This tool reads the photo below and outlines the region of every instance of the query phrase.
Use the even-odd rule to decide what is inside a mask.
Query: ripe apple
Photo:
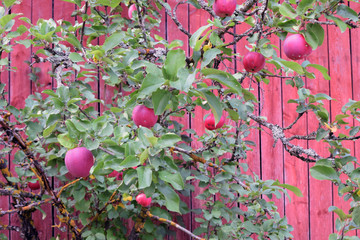
[[[249,52],[244,56],[243,61],[243,63],[244,67],[247,72],[252,72],[254,73],[260,71],[265,65],[265,58],[261,53],[255,52]]]
[[[139,194],[136,198],[137,203],[144,207],[145,207],[149,206],[152,200],[152,199],[150,196],[148,199],[144,193],[140,193],[142,194]]]
[[[65,156],[65,164],[70,174],[75,177],[87,177],[89,174],[89,172],[94,163],[94,158],[92,154],[89,150],[84,147],[78,147],[68,151]]]
[[[309,55],[311,54],[312,50],[311,46],[307,43],[303,35],[301,34],[295,34],[293,35],[287,36],[284,42],[283,49],[284,47],[284,52],[287,57],[293,60],[298,60],[304,58]]]
[[[220,128],[224,125],[226,117],[225,119],[224,113],[223,115],[222,113],[222,117],[221,117],[219,122],[218,122],[215,127],[215,118],[213,114],[211,113],[205,120],[205,128],[207,128],[209,130],[214,130]]]
[[[152,127],[156,124],[158,117],[154,114],[154,110],[147,107],[143,105],[138,105],[133,109],[132,118],[134,122],[137,126],[142,126],[147,128],[151,128]]]
[[[40,189],[40,185],[39,181],[34,182],[36,183],[28,182],[28,187],[32,190],[36,190]]]
[[[231,16],[234,12],[236,8],[237,2],[236,4],[236,0],[215,0],[215,1],[213,5],[213,9],[216,15],[222,18],[227,16]]]
[[[128,16],[131,20],[132,19],[134,18],[133,13],[136,9],[137,11],[137,8],[135,4],[133,4],[129,7],[128,12]]]

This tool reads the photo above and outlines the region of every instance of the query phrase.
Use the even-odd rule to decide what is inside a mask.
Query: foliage
[[[288,33],[302,33],[313,50],[324,44],[324,25],[336,25],[343,33],[346,29],[358,27],[358,13],[340,1],[324,0],[319,1],[303,0],[297,5],[294,0],[281,2],[272,0],[250,1],[240,5],[232,16],[221,19],[215,16],[211,7],[214,1],[195,1],[179,2],[174,8],[162,0],[150,1],[136,0],[137,10],[133,20],[127,18],[126,10],[130,0],[63,0],[77,5],[77,10],[71,14],[79,20],[74,22],[56,19],[39,19],[36,24],[18,14],[11,13],[12,6],[19,3],[14,0],[3,0],[0,15],[1,53],[10,53],[21,45],[37,49],[33,57],[31,79],[41,91],[28,97],[24,109],[7,104],[5,85],[1,85],[0,93],[2,158],[13,152],[16,175],[9,175],[5,167],[1,167],[8,184],[3,190],[21,189],[20,193],[10,193],[18,203],[12,211],[1,211],[1,215],[17,213],[21,215],[47,202],[53,202],[61,222],[60,228],[70,229],[75,239],[161,239],[174,233],[168,223],[198,239],[269,239],[290,239],[292,228],[285,217],[280,216],[272,199],[279,198],[289,190],[301,197],[301,192],[297,187],[281,183],[277,180],[263,180],[247,168],[247,154],[256,145],[247,138],[258,126],[271,131],[275,142],[279,141],[289,153],[302,161],[317,162],[309,171],[314,178],[331,181],[338,186],[339,194],[352,203],[349,214],[334,205],[328,209],[337,214],[336,228],[341,238],[348,230],[360,228],[359,183],[360,175],[357,161],[343,143],[350,140],[357,140],[360,128],[349,123],[358,119],[360,103],[351,99],[343,108],[343,112],[331,119],[324,103],[334,100],[323,93],[313,94],[304,83],[304,78],[315,79],[313,69],[317,69],[325,79],[330,80],[327,69],[315,62],[304,61],[296,62],[283,58],[269,39],[274,37],[284,40]],[[297,106],[298,119],[288,127],[281,127],[258,115],[259,101],[250,85],[271,84],[272,77],[285,79],[288,88],[297,88],[298,95],[288,102]],[[92,151],[96,160],[88,178],[72,179],[64,163],[66,151],[81,145]],[[243,56],[233,51],[233,45],[246,38],[248,51],[257,51],[266,56],[268,67],[257,73],[234,72],[227,67]],[[208,23],[191,33],[184,28],[175,11],[180,4],[189,4],[208,13]],[[217,123],[224,113],[228,119],[226,127],[200,134],[186,126],[188,117],[193,118],[202,109],[213,113]],[[169,42],[159,34],[162,10],[188,38],[191,54],[187,55],[180,40]],[[156,125],[150,129],[136,126],[131,119],[133,108],[140,103],[152,108],[159,117]],[[314,113],[320,125],[315,134],[288,137],[289,131],[301,117],[310,112]],[[40,65],[50,62],[53,66],[51,76],[56,80],[56,88],[50,89],[40,85],[37,74]],[[329,157],[320,155],[314,151],[292,144],[293,139],[320,141],[329,151]],[[197,227],[192,233],[182,228],[182,216],[191,213],[196,217]],[[39,239],[31,223],[30,218],[23,220],[20,229],[28,238]],[[41,181],[42,189],[39,194],[29,196],[25,187],[35,177]],[[152,197],[152,206],[145,208],[136,203],[135,196],[142,192]],[[111,89],[111,99],[96,93],[96,84],[103,81],[106,87]],[[184,199],[195,196],[202,209],[191,209]],[[9,68],[9,57],[2,55],[0,62],[3,72],[17,70]],[[48,183],[52,176],[63,185],[55,188]],[[233,33],[237,25],[249,27],[244,33]],[[108,177],[113,171],[122,172],[122,178]],[[129,229],[127,218],[135,222],[133,229]],[[338,239],[338,234],[332,234],[329,239]],[[336,129],[346,129],[336,136]]]

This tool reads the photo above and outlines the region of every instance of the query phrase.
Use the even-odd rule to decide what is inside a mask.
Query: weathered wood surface
[[[300,188],[304,196],[300,198],[290,193],[291,202],[287,199],[276,199],[280,214],[288,217],[289,223],[294,226],[293,238],[298,240],[313,239],[321,240],[327,238],[330,233],[334,231],[335,216],[328,212],[328,207],[332,205],[348,209],[348,204],[338,197],[337,190],[330,182],[314,180],[309,173],[309,169],[312,165],[296,159],[283,150],[280,143],[273,147],[273,139],[267,134],[263,132],[255,132],[249,138],[257,144],[253,152],[249,153],[247,161],[252,171],[265,179],[277,179],[281,182],[294,185]],[[332,117],[340,113],[341,107],[350,98],[360,101],[360,47],[358,43],[360,36],[359,30],[346,31],[343,35],[335,27],[328,26],[326,30],[324,44],[311,54],[308,59],[311,63],[317,63],[329,68],[329,72],[332,78],[330,82],[324,79],[316,71],[317,79],[306,79],[306,85],[311,91],[316,93],[321,92],[326,93],[339,100],[326,106]],[[11,61],[11,65],[19,69],[15,72],[3,72],[0,76],[1,83],[7,83],[10,103],[17,107],[24,106],[26,96],[33,92],[54,87],[54,83],[47,73],[51,69],[51,65],[42,65],[37,85],[31,82],[28,76],[31,68],[23,61],[29,61],[34,48],[27,49],[19,45],[8,57]],[[267,116],[268,120],[282,126],[288,126],[296,117],[295,106],[286,102],[297,95],[295,91],[289,91],[282,79],[270,79],[270,85],[261,84],[264,94],[256,94],[263,105],[261,114]],[[46,18],[65,19],[72,22],[76,20],[69,15],[75,10],[74,5],[58,0],[47,0],[45,5],[43,0],[26,0],[20,5],[14,8],[13,12],[21,12],[35,23],[40,18]],[[52,228],[52,224],[59,224],[50,205],[44,207],[47,217],[42,220],[42,214],[38,211],[33,214],[41,239],[48,239],[59,234],[61,239],[67,238],[67,233],[61,233],[57,228]],[[181,5],[178,10],[179,18],[184,27],[192,33],[205,24],[208,16],[205,12],[186,5]],[[187,39],[177,28],[168,16],[166,22],[161,23],[160,32],[155,33],[169,40],[180,39],[184,42],[183,49],[188,53],[189,49]],[[186,127],[191,127],[199,134],[204,133],[203,118],[207,113],[198,108],[195,112],[195,118],[184,117],[181,122]],[[314,115],[308,114],[307,118],[302,118],[291,131],[291,135],[302,133],[306,128],[308,132],[315,130],[317,126],[313,119]],[[100,85],[94,83],[94,87],[101,86],[96,91],[107,102],[111,102],[111,88],[105,88],[100,78]],[[195,214],[182,217],[185,227],[192,231],[196,227]],[[321,147],[318,143],[302,141],[298,143],[304,147],[310,146],[323,155],[328,151]],[[203,204],[192,195],[192,199],[187,198],[182,199],[192,208],[200,208]],[[17,217],[4,216],[0,219],[3,224],[19,222]],[[1,209],[7,209],[11,200],[7,197],[0,197],[0,205]],[[350,143],[346,146],[350,148],[355,156],[359,156],[358,144]],[[246,50],[244,46],[245,42],[241,42],[235,46],[237,53],[244,54]],[[243,69],[241,58],[232,65],[236,72]],[[11,235],[12,240],[20,239],[19,233],[3,231],[7,236]],[[272,43],[280,47],[279,55],[284,56],[281,50],[281,41],[273,36]],[[176,239],[190,239],[179,230],[176,234]],[[177,0],[168,0],[169,6],[174,6]],[[242,26],[237,26],[236,32],[243,31]],[[350,3],[359,9],[359,4]],[[193,147],[199,147],[194,142]],[[15,167],[10,164],[10,170]],[[62,183],[54,182],[58,186]],[[105,39],[100,39],[99,44]]]

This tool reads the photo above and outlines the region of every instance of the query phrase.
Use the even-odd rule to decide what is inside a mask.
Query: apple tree
[[[287,0],[283,1],[267,0],[258,1],[204,0],[175,1],[153,0],[62,0],[77,5],[72,15],[78,19],[72,22],[61,19],[40,19],[34,24],[27,18],[11,12],[11,8],[21,1],[3,0],[0,8],[1,60],[2,73],[17,70],[9,68],[8,54],[21,45],[36,48],[31,62],[23,65],[34,70],[30,77],[22,76],[23,80],[33,80],[41,90],[28,97],[24,108],[19,109],[8,103],[5,83],[1,85],[0,116],[1,170],[4,180],[1,184],[1,195],[11,196],[12,201],[10,209],[1,209],[0,216],[19,215],[21,226],[2,226],[1,228],[21,232],[25,239],[40,239],[32,220],[32,212],[51,202],[61,223],[54,227],[71,232],[73,239],[162,239],[178,230],[196,239],[291,239],[293,227],[289,225],[286,217],[280,215],[273,200],[291,191],[298,196],[303,195],[297,187],[282,183],[277,179],[262,179],[248,168],[247,155],[257,146],[247,138],[251,133],[260,129],[269,133],[276,144],[281,144],[286,152],[301,161],[316,163],[310,170],[312,176],[317,179],[330,181],[338,187],[339,194],[352,205],[349,213],[334,205],[328,208],[337,214],[336,231],[329,239],[359,239],[345,236],[348,231],[360,228],[359,181],[360,175],[357,160],[343,143],[358,140],[360,127],[349,123],[358,121],[360,102],[351,99],[333,119],[325,105],[334,99],[324,93],[312,92],[305,84],[305,78],[315,79],[314,68],[330,81],[327,67],[305,59],[324,42],[324,26],[335,25],[342,31],[359,27],[358,13],[342,1],[332,0]],[[262,102],[252,86],[270,85],[273,78],[281,78],[289,89],[296,89],[297,93],[288,103],[296,105],[296,120],[288,126],[280,126],[268,120],[261,113]],[[187,28],[177,10],[183,4],[202,10],[208,18],[206,23],[192,32]],[[168,41],[159,29],[165,17],[174,23],[187,40]],[[312,114],[318,126],[315,132],[292,135],[291,129],[308,114]],[[52,65],[51,77],[56,81],[53,88],[39,85],[36,69],[47,63]],[[183,119],[192,119],[202,110],[208,111],[203,120],[204,133],[197,132]],[[194,231],[185,228],[181,217],[190,213],[196,214]],[[318,141],[328,150],[328,154],[322,155],[311,148],[311,143]],[[234,46],[240,42],[245,42],[248,53],[244,55],[234,52]],[[285,55],[281,55],[270,39],[281,39]],[[201,202],[202,208],[192,209],[184,199]],[[293,140],[309,140],[309,147],[296,144]],[[9,171],[7,155],[13,155],[10,163],[15,166],[13,173]],[[241,61],[241,66],[234,72],[231,65]],[[97,87],[107,90],[107,96],[99,94]],[[242,33],[234,30],[239,26],[246,28]],[[190,46],[188,54],[184,44]],[[13,24],[21,22],[16,29]]]

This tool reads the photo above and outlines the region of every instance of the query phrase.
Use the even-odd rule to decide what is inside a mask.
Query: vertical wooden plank
[[[360,38],[360,33],[359,29],[353,29],[351,30],[350,31],[350,37],[351,57],[351,61],[352,81],[353,99],[356,101],[360,101],[360,47],[358,43],[358,41]],[[360,157],[360,151],[357,149],[360,149],[360,142],[355,140],[354,155],[358,160]],[[360,4],[355,2],[350,2],[350,7],[357,12],[360,12]],[[360,125],[358,121],[354,121],[354,125],[360,126],[358,125]],[[360,233],[358,230],[357,233],[357,237],[358,235],[359,237]]]
[[[287,199],[285,202],[285,213],[288,219],[289,224],[295,227],[292,233],[295,239],[299,239],[304,240],[309,239],[309,215],[308,208],[309,204],[308,193],[308,186],[309,168],[308,164],[292,156],[287,152],[285,152],[284,157],[285,183],[298,187],[301,191],[304,197],[298,197],[290,192],[291,202]],[[290,124],[297,118],[296,105],[287,103],[289,99],[294,99],[297,95],[297,89],[283,83],[282,87],[283,103],[283,126],[286,127]],[[307,128],[307,124],[306,117],[302,117],[291,129],[287,131],[289,135],[307,134],[303,132]],[[306,148],[307,144],[303,141],[292,141],[293,144]],[[288,60],[285,55],[281,55],[284,59]]]
[[[45,219],[42,218],[42,213],[39,211],[35,211],[33,214],[34,224],[38,231],[40,239],[49,239],[52,235],[52,222],[53,218],[52,213],[52,208],[51,204],[46,204],[41,207],[47,215]],[[49,73],[51,70],[51,63],[41,63],[33,65],[41,70],[35,74],[39,77],[36,82],[32,82],[32,94],[36,92],[40,92],[46,89],[51,89],[52,85],[52,79]],[[31,18],[33,24],[36,24],[39,18],[41,18],[46,20],[52,18],[52,11],[53,13],[52,5],[52,1],[46,4],[41,0],[32,0],[32,4],[31,9],[32,13]],[[40,48],[38,47],[32,47],[31,51],[34,55]],[[34,191],[38,192],[39,190]],[[42,6],[41,8],[38,6]]]
[[[274,147],[274,141],[273,137],[265,132],[261,131],[261,139],[259,148],[261,148],[261,160],[262,158],[261,166],[262,180],[275,179],[282,183],[284,182],[284,152],[282,144],[278,142]],[[276,124],[282,127],[282,120],[283,112],[281,103],[282,101],[282,96],[281,91],[284,79],[279,78],[269,78],[270,82],[269,84],[262,83],[261,87],[263,88],[264,94],[262,95],[261,104],[264,105],[260,115],[267,117],[268,121]],[[275,203],[281,216],[284,216],[284,197],[279,199],[275,198],[272,199]],[[280,41],[278,37],[274,36],[269,39],[273,45],[280,47]],[[270,71],[275,72],[272,65],[266,65],[265,68]],[[278,50],[278,56],[280,53]]]
[[[10,84],[9,79],[10,81],[9,75],[9,71],[7,71],[7,66],[6,66],[0,70],[0,80],[1,84],[6,84],[4,92],[5,90],[6,94],[7,92],[6,99],[9,103],[10,100],[9,93],[9,86]],[[10,208],[9,202],[10,200],[9,196],[0,196],[0,208],[5,210]],[[9,225],[10,219],[8,214],[0,218],[0,223],[4,225]],[[5,230],[1,230],[0,233],[5,234],[8,239],[10,235],[10,231]],[[3,52],[1,56],[1,59],[9,58],[9,54],[5,52]],[[2,174],[0,172],[0,181],[6,183],[6,181]],[[9,168],[9,156],[6,156],[7,165]],[[1,150],[4,146],[0,146]]]
[[[55,21],[62,20],[68,21],[72,23],[76,23],[74,17],[71,17],[71,13],[75,10],[75,6],[73,3],[65,2],[61,0],[53,0],[53,5],[54,11],[53,15]],[[62,227],[67,230],[64,231],[60,230],[59,228],[55,227],[54,231],[54,236],[57,237],[57,236],[61,239],[70,239],[70,235],[69,232],[64,223],[61,223],[61,228]],[[53,225],[59,225],[60,223],[60,222],[57,216],[59,214],[56,208],[54,208],[53,213]],[[61,187],[63,183],[55,179],[54,180],[54,189]],[[55,87],[56,82],[55,81],[53,86],[55,89],[56,85]]]
[[[182,48],[188,56],[188,38],[185,34],[181,32],[173,21],[167,15],[167,25],[163,27],[161,26],[160,30],[166,29],[167,39],[169,43],[176,39],[180,39],[184,44]],[[181,4],[177,9],[176,13],[181,24],[187,29],[188,23],[188,4]],[[182,220],[185,225],[183,226],[187,229],[191,229],[192,222],[191,221],[191,213],[183,216],[177,216],[183,219]],[[183,124],[185,129],[189,128],[189,118],[187,114],[183,118],[177,117],[170,118],[174,120],[182,124]],[[189,236],[182,231],[176,229],[176,234],[173,239],[187,239]],[[180,196],[181,201],[185,202],[190,209],[191,205],[191,201],[190,197]],[[168,4],[172,7],[170,8],[173,9],[179,1],[173,0],[168,0]],[[166,14],[164,10],[162,10],[162,23],[165,23],[165,16]],[[174,219],[175,222],[178,222],[177,219]]]
[[[25,105],[25,100],[31,92],[31,82],[27,75],[31,72],[28,64],[24,62],[30,60],[31,52],[30,48],[26,49],[23,45],[18,45],[12,49],[14,50],[10,53],[11,67],[16,67],[16,71],[10,73],[10,84],[9,88],[10,96],[10,104],[17,108],[23,108]],[[22,13],[22,16],[31,19],[31,7],[32,1],[23,1],[20,5],[15,5],[12,9],[12,13]],[[19,219],[16,214],[10,217],[10,224],[13,225],[20,226],[21,224]],[[12,231],[10,235],[11,239],[20,239],[20,233]],[[10,170],[15,176],[15,164],[9,163]],[[14,28],[15,30],[19,25],[24,24],[20,21],[16,21]],[[23,39],[25,38],[23,37],[16,40]],[[13,159],[13,156],[10,158]]]
[[[332,183],[329,181],[323,181],[317,180],[309,176],[309,201],[310,233],[311,239],[321,239],[328,236],[332,233],[332,213],[328,213],[328,209],[332,204]],[[321,73],[317,71],[313,71],[316,75],[316,79],[307,79],[306,87],[310,90],[312,94],[322,93],[329,94],[329,81],[324,79]],[[325,28],[325,39],[323,45],[316,49],[308,58],[311,63],[318,64],[328,68],[328,46],[326,37],[327,33]],[[316,151],[320,156],[328,156],[329,154],[328,150],[324,147],[324,143],[315,141],[309,141],[308,146]],[[312,113],[309,113],[307,117],[308,119],[308,132],[313,132],[317,130],[318,126],[318,121],[311,121],[317,117]],[[330,104],[324,100],[325,108],[329,111],[330,109]],[[312,167],[315,164],[311,163],[308,167]]]
[[[334,121],[335,120],[335,116],[342,113],[341,110],[342,106],[347,103],[349,99],[353,97],[352,90],[351,65],[350,50],[350,42],[348,29],[344,34],[340,32],[339,28],[332,26],[328,26],[329,52],[329,67],[331,79],[330,84],[330,89],[331,97],[336,99],[338,101],[332,101],[330,109],[331,109],[331,120]],[[347,213],[350,208],[350,204],[338,196],[338,190],[336,186],[334,186],[333,196],[334,198],[334,205],[342,209]],[[354,153],[354,143],[350,142],[347,142],[343,144],[345,147],[350,149],[352,156]],[[340,133],[345,131],[343,128],[335,133],[336,137]],[[351,235],[356,235],[355,230],[348,234]],[[335,215],[334,224],[337,217]],[[334,227],[334,231],[336,231],[335,226]]]
[[[247,151],[247,159],[243,160],[249,165],[249,170],[246,174],[251,174],[252,171],[261,178],[261,164],[259,131],[252,129],[250,134],[246,140],[252,141],[257,145],[253,149],[253,151]],[[244,36],[236,45],[236,49],[237,53],[241,56],[237,65],[237,71],[245,73],[243,62],[243,58],[245,54],[249,52],[246,47],[251,47]],[[257,84],[248,77],[244,79],[242,87],[245,88],[252,92],[259,101],[258,90],[259,90]],[[244,32],[251,27],[245,23],[243,23],[236,26],[236,33],[239,34]],[[254,104],[255,109],[254,114],[258,115],[259,111],[258,104]],[[250,125],[253,126],[257,125],[255,122],[251,121]]]
[[[192,34],[202,26],[207,25],[207,19],[211,18],[207,12],[201,9],[197,9],[191,5],[189,5],[189,20],[190,26],[189,30],[191,34]],[[196,107],[194,112],[194,116],[190,120],[190,127],[200,136],[205,133],[204,122],[204,116],[208,113],[200,107]],[[198,182],[194,182],[195,191],[191,196],[191,209],[201,209],[204,205],[204,201],[196,199],[197,195],[202,193],[202,189],[198,187]],[[190,230],[193,231],[201,225],[195,221],[195,218],[202,217],[193,213],[191,215],[191,221],[192,225]],[[202,147],[201,143],[197,142],[193,137],[192,148],[195,149]],[[191,48],[189,54],[193,54]]]

